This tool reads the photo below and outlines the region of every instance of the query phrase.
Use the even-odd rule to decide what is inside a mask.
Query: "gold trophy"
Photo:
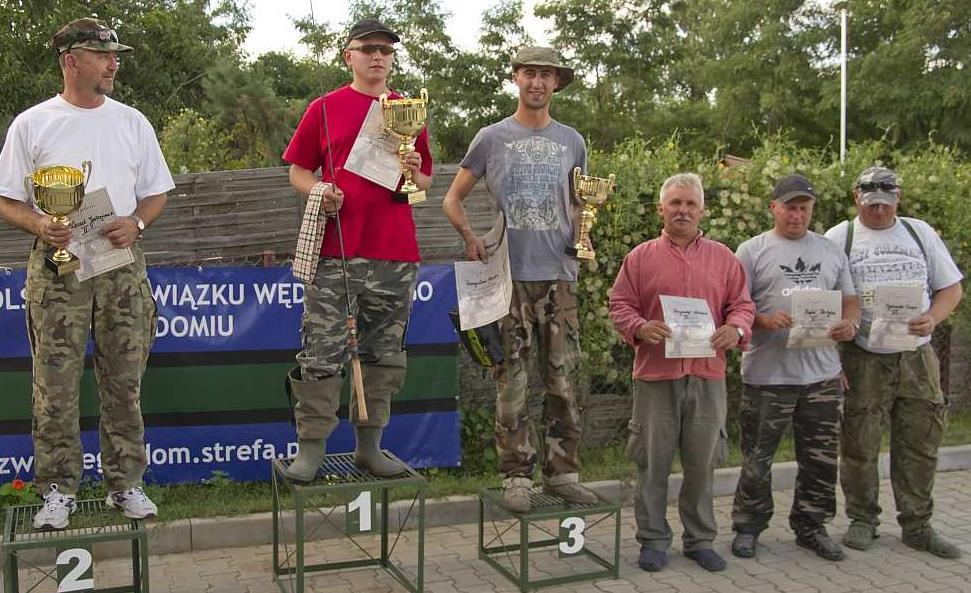
[[[596,220],[596,211],[608,198],[616,186],[614,174],[610,174],[607,179],[592,176],[582,175],[580,166],[573,170],[574,192],[578,200],[583,203],[583,209],[575,233],[575,244],[566,247],[566,253],[580,260],[593,260],[596,252],[589,246],[589,233]]]
[[[32,194],[39,208],[47,214],[52,216],[53,222],[65,225],[70,225],[69,215],[81,208],[87,182],[91,174],[91,161],[83,161],[81,170],[66,166],[57,166],[41,168],[26,176],[24,182],[27,193]],[[57,248],[46,254],[46,266],[57,275],[62,276],[77,270],[80,266],[79,259],[64,248]]]
[[[425,191],[419,189],[412,179],[412,172],[404,166],[404,160],[407,154],[415,150],[414,141],[424,126],[427,118],[427,107],[428,97],[426,88],[421,88],[420,93],[420,98],[388,99],[386,94],[382,94],[380,98],[385,128],[388,132],[400,140],[398,151],[405,180],[399,191],[394,194],[394,201],[413,205],[427,200]]]

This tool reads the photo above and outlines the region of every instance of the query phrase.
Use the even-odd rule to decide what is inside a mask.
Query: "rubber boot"
[[[313,481],[320,466],[326,454],[326,439],[298,439],[298,451],[296,456],[289,466],[284,471],[285,476],[294,481],[306,483]]]
[[[392,459],[384,454],[380,447],[383,428],[377,427],[355,427],[356,443],[354,454],[354,459],[357,464],[376,476],[388,477],[397,475],[406,472],[406,466]]]

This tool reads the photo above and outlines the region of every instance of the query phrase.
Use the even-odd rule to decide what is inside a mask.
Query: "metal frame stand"
[[[521,513],[509,511],[501,503],[502,488],[487,488],[481,491],[479,498],[478,553],[480,558],[516,584],[522,592],[538,588],[603,578],[619,578],[620,508],[618,504],[602,500],[592,504],[574,504],[544,493],[539,486],[530,491],[530,510]],[[609,542],[602,545],[606,552],[600,555],[590,549],[589,543],[599,544],[591,539],[588,529],[605,522],[608,527],[613,520],[613,549],[611,554]],[[543,554],[543,562],[541,571],[545,576],[533,578],[538,567],[530,563],[530,552]],[[564,528],[564,523],[581,517],[585,525],[579,532]],[[487,540],[485,529],[487,511],[492,528]]]
[[[374,566],[384,569],[410,593],[422,593],[424,572],[425,496],[427,485],[425,478],[406,465],[406,472],[390,478],[377,477],[356,465],[351,453],[327,455],[319,468],[315,481],[309,484],[295,483],[283,474],[290,461],[273,460],[271,474],[273,506],[273,579],[282,593],[304,593],[307,573]],[[380,554],[374,554],[359,543],[353,533],[337,519],[342,513],[337,513],[365,491],[371,492],[379,509],[375,520],[380,531]],[[332,527],[362,553],[363,559],[306,564],[305,542],[324,526]],[[414,581],[403,570],[393,554],[407,523],[416,514],[417,523],[417,562]],[[390,525],[390,491],[397,488],[413,490],[414,496],[406,513],[395,525]],[[293,509],[293,541],[288,540],[284,510]],[[308,530],[306,526],[307,515],[320,522]],[[393,537],[389,537],[389,526],[394,528]],[[399,461],[392,453],[385,451],[386,455]],[[285,504],[288,497],[292,504]]]
[[[31,591],[50,578],[58,586],[58,567],[51,568],[33,563],[19,555],[22,551],[36,549],[56,549],[84,548],[89,550],[93,544],[102,542],[131,540],[132,582],[126,585],[89,589],[97,593],[149,593],[149,567],[147,537],[143,522],[126,518],[120,511],[107,508],[103,499],[78,501],[76,512],[71,515],[69,528],[58,531],[41,531],[33,528],[32,520],[41,505],[16,506],[7,508],[1,545],[4,580],[4,593],[19,593],[19,567],[22,562],[43,573],[42,579],[27,591]]]

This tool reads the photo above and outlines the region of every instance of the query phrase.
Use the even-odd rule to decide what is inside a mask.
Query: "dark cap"
[[[779,202],[785,203],[798,197],[808,197],[816,200],[817,196],[813,187],[809,180],[804,176],[797,174],[790,174],[779,179],[774,188],[772,194],[772,199]]]
[[[401,41],[399,36],[395,33],[387,26],[381,22],[375,19],[366,19],[358,22],[351,28],[347,38],[348,43],[352,40],[375,34],[383,34],[390,38],[393,42],[397,43]]]
[[[91,18],[81,18],[70,22],[64,26],[52,37],[51,45],[59,55],[72,49],[80,48],[92,51],[107,52],[128,52],[133,51],[132,47],[118,43],[117,33],[101,21]]]
[[[879,203],[893,205],[898,202],[899,194],[898,181],[894,172],[886,167],[874,166],[863,171],[858,177],[853,188],[860,190],[860,201],[863,206]]]
[[[558,53],[553,49],[548,47],[532,46],[528,46],[520,49],[510,62],[514,72],[521,67],[526,66],[544,66],[556,68],[559,76],[559,83],[554,92],[560,91],[573,81],[575,75],[573,69],[568,67],[563,64]]]

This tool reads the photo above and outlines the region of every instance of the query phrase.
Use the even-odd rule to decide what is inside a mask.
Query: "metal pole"
[[[845,162],[846,146],[846,126],[847,104],[847,10],[842,8],[840,17],[841,23],[841,72],[840,95],[840,151],[839,156],[841,165]]]

